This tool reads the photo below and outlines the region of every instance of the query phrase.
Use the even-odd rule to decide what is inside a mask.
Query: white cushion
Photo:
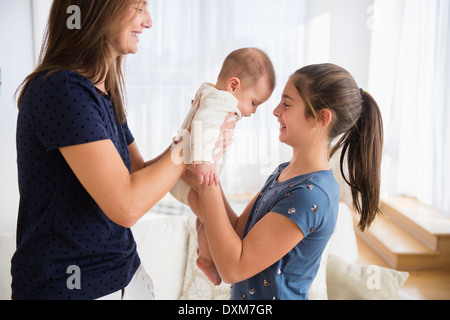
[[[330,240],[328,247],[329,253],[337,256],[349,263],[354,263],[358,260],[359,256],[357,245],[356,235],[354,230],[352,213],[348,205],[341,202],[339,206],[339,213],[336,228],[334,233]]]
[[[160,217],[150,214],[150,218],[143,218],[137,225],[132,228],[135,239],[137,244],[137,248],[143,265],[148,274],[153,279],[155,294],[157,300],[178,300],[181,294],[186,266],[189,236],[187,224],[188,220],[188,216],[166,216]]]
[[[348,263],[337,256],[330,254],[328,258],[327,273],[327,278],[328,296],[329,300],[394,300],[398,298],[400,290],[409,276],[409,273],[384,268],[377,266],[362,266]]]
[[[320,266],[316,276],[312,283],[308,293],[308,300],[328,300],[327,287],[327,262],[328,260],[329,244],[324,251],[322,255]]]
[[[339,208],[339,214],[335,230],[329,242],[322,255],[321,263],[317,274],[309,290],[309,300],[328,300],[327,276],[328,278],[327,272],[328,256],[332,254],[340,257],[349,263],[353,263],[357,261],[359,257],[355,233],[353,227],[352,215],[348,206],[344,203],[340,203]]]

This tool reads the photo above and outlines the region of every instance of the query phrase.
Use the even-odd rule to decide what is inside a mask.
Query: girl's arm
[[[239,238],[242,238],[244,231],[246,225],[252,208],[258,196],[257,194],[248,204],[240,216],[237,216],[236,214],[230,205],[222,189],[221,187],[221,189],[222,197],[227,214],[229,218],[231,225],[235,227],[234,228]]]
[[[235,212],[229,203],[225,194],[222,189],[220,184],[219,184],[221,192],[223,204],[228,217],[230,223],[240,238],[242,237],[249,215],[254,204],[258,196],[255,196],[240,215],[236,214]],[[200,186],[196,178],[195,173],[191,165],[182,177],[196,192],[194,193],[190,193],[189,198],[189,204],[192,210],[198,217],[202,218],[202,214],[198,192]]]
[[[204,225],[211,253],[217,269],[223,280],[228,283],[238,283],[251,277],[268,268],[292,250],[304,237],[299,227],[291,220],[277,213],[270,213],[258,222],[242,241],[229,221],[222,198],[220,187],[212,186],[199,188],[199,196]]]
[[[251,210],[257,198],[256,196],[249,204],[240,217],[230,214],[229,205],[224,199],[224,195],[220,186],[204,186],[196,185],[195,180],[188,170],[183,177],[192,187],[198,190],[200,211],[206,232],[211,254],[217,269],[223,281],[227,283],[237,283],[247,279],[266,269],[278,261],[296,246],[304,237],[299,227],[291,220],[277,213],[269,213],[255,225],[242,241],[241,238]]]

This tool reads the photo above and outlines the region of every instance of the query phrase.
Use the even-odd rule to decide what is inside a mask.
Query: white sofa
[[[229,285],[223,284],[218,287],[213,287],[195,265],[196,252],[195,218],[186,211],[180,214],[179,206],[176,214],[168,214],[162,203],[140,221],[133,229],[142,263],[154,282],[156,299],[161,300],[207,300],[211,299],[220,300],[229,300]],[[359,266],[355,264],[358,258],[358,252],[351,214],[348,206],[342,203],[340,207],[340,212],[337,228],[323,256],[320,270],[310,290],[310,300],[329,300],[398,299],[409,299],[409,297],[400,291],[409,274],[374,266]],[[10,261],[15,249],[15,237],[14,233],[0,234],[0,300],[8,300],[11,296],[11,290]],[[167,207],[176,208],[171,202]]]

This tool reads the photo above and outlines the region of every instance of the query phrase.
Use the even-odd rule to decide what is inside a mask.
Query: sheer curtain
[[[290,160],[288,149],[280,144],[278,138],[278,124],[272,113],[279,101],[284,85],[291,73],[302,66],[303,30],[306,1],[300,0],[189,0],[155,0],[148,2],[154,23],[153,28],[143,33],[138,55],[126,57],[128,120],[142,153],[146,159],[153,158],[166,148],[187,114],[195,94],[200,85],[206,81],[215,83],[224,59],[233,50],[243,47],[257,47],[267,52],[276,67],[278,85],[270,101],[259,107],[256,115],[239,122],[233,146],[229,149],[227,165],[221,178],[225,191],[230,194],[238,194],[258,191],[268,176],[280,162]]]
[[[127,79],[128,117],[130,125],[145,158],[150,159],[164,150],[183,121],[198,87],[203,81],[215,82],[223,60],[233,49],[252,46],[265,50],[273,60],[277,74],[278,85],[272,97],[254,116],[239,123],[234,144],[229,151],[229,160],[222,176],[222,182],[228,194],[256,193],[270,172],[281,162],[290,160],[290,149],[278,142],[278,125],[272,113],[277,104],[285,83],[292,72],[307,63],[334,62],[342,65],[361,78],[360,82],[365,83],[366,69],[354,68],[365,63],[349,53],[356,52],[365,56],[364,34],[351,33],[351,29],[361,31],[366,26],[353,20],[357,17],[365,18],[372,29],[369,79],[368,89],[378,100],[383,113],[386,135],[382,182],[384,195],[403,194],[413,196],[446,212],[450,211],[450,149],[450,30],[450,0],[377,0],[365,11],[364,6],[372,4],[372,0],[266,0],[151,0],[149,4],[155,26],[142,35],[139,54],[127,57]],[[31,0],[36,49],[41,42],[44,24],[52,0]],[[349,55],[351,61],[343,59]]]
[[[412,196],[445,212],[450,212],[450,98],[449,94],[450,82],[450,0],[376,0],[374,8],[374,21],[372,39],[371,66],[369,80],[369,89],[378,99],[384,116],[386,136],[383,172],[383,189],[385,194],[403,194]]]

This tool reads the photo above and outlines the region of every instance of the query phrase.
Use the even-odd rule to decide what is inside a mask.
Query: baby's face
[[[249,87],[241,88],[234,93],[234,95],[239,101],[238,107],[244,117],[249,117],[257,112],[257,107],[267,101],[270,97],[272,93],[267,82],[263,78],[254,85]]]

